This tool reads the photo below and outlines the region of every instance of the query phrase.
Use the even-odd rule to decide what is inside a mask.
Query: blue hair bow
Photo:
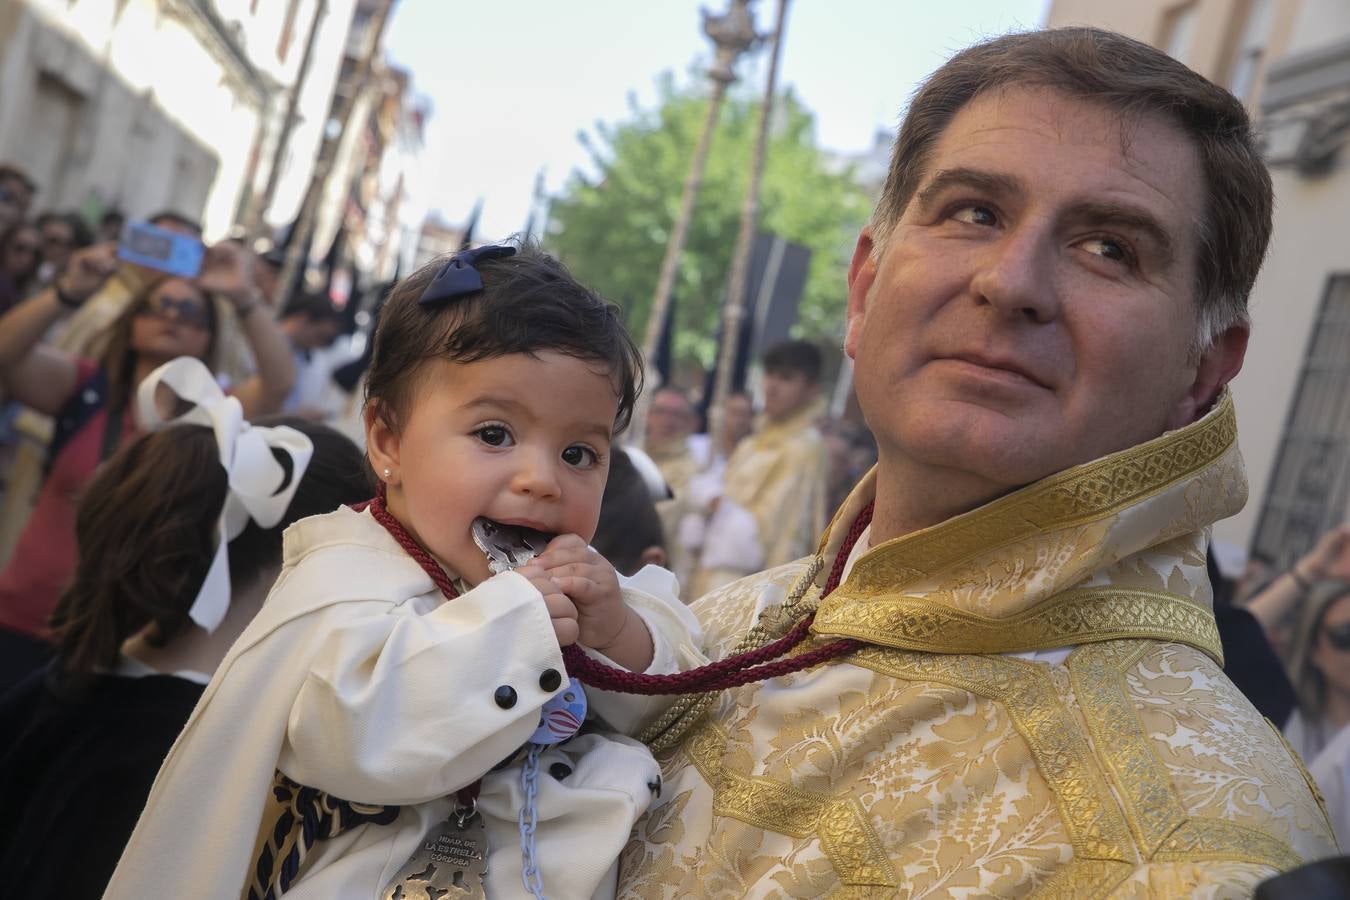
[[[504,245],[485,245],[480,247],[459,251],[446,262],[420,297],[419,304],[427,309],[437,309],[449,301],[478,293],[484,287],[481,275],[474,266],[481,261],[513,256],[517,251],[515,247]]]

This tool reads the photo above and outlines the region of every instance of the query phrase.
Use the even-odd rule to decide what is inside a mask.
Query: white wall
[[[1350,3],[1345,0],[1300,0],[1298,14],[1290,36],[1289,52],[1296,53],[1350,38]]]
[[[301,93],[297,123],[292,133],[282,165],[282,176],[265,220],[275,227],[289,225],[295,218],[312,174],[341,65],[356,0],[328,0],[326,13],[316,39],[312,64]],[[313,15],[315,0],[308,0],[300,5],[289,60],[297,66]],[[269,141],[264,150],[264,165],[260,167],[256,188],[261,191],[276,145]],[[284,0],[264,0],[259,4],[260,16],[263,7],[273,7],[279,32]],[[283,113],[288,96],[278,99],[277,122]],[[293,70],[285,81],[294,84]],[[244,5],[244,0],[233,0],[238,5]]]
[[[298,67],[316,0],[299,3],[287,58],[278,58],[277,45],[287,0],[264,0],[252,14],[249,0],[217,0],[220,17],[237,30],[249,60],[275,95],[270,113],[261,94],[180,16],[158,0],[127,0],[120,16],[107,0],[8,0],[0,31],[9,31],[0,50],[0,159],[29,167],[42,183],[36,208],[79,208],[92,200],[139,217],[169,207],[202,220],[207,239],[221,238],[232,228],[248,176],[249,160],[267,115],[267,132],[274,132]],[[269,220],[278,225],[292,219],[311,173],[355,0],[330,0],[301,102],[300,115]],[[266,142],[254,174],[256,188],[265,182],[274,142]]]
[[[1310,178],[1284,167],[1272,171],[1276,202],[1274,231],[1268,256],[1252,296],[1253,333],[1244,370],[1234,383],[1242,450],[1247,461],[1251,492],[1249,503],[1240,515],[1218,525],[1215,538],[1245,548],[1254,536],[1312,328],[1331,275],[1350,272],[1350,164],[1344,147],[1331,173]],[[1284,55],[1290,56],[1350,39],[1350,4],[1343,0],[1301,0]]]
[[[1313,322],[1320,306],[1330,275],[1350,270],[1350,170],[1343,166],[1329,176],[1309,180],[1287,169],[1272,172],[1277,200],[1273,238],[1267,259],[1251,298],[1253,330],[1244,368],[1233,386],[1238,415],[1240,444],[1248,469],[1251,496],[1245,509],[1237,516],[1216,525],[1215,539],[1246,548],[1254,535],[1289,408],[1295,390]]]

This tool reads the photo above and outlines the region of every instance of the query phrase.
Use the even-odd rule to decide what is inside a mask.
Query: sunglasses
[[[66,248],[73,246],[73,240],[59,235],[44,235],[42,240],[45,245]]]
[[[1323,633],[1327,639],[1337,650],[1344,651],[1350,650],[1350,622],[1346,622],[1335,626],[1324,628]]]
[[[187,326],[204,329],[208,328],[209,322],[207,311],[197,298],[176,298],[164,295],[159,295],[149,299],[139,313],[168,321],[174,321]]]

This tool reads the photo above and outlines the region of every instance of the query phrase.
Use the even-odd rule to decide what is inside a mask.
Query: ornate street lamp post
[[[739,57],[758,42],[750,9],[751,0],[733,0],[727,12],[717,17],[702,9],[704,32],[715,46],[715,59],[708,73],[713,83],[704,125],[684,184],[680,208],[670,235],[649,314],[643,347],[644,358],[649,364],[654,358],[670,302],[679,261],[686,239],[696,197],[701,184],[714,130],[727,87],[736,80],[734,66]],[[646,415],[654,385],[650,384],[640,399],[634,414],[631,441],[640,446],[645,436]]]
[[[724,301],[720,348],[714,389],[710,405],[712,446],[714,450],[709,455],[710,460],[725,443],[723,405],[732,385],[733,371],[742,324],[746,314],[745,305],[749,264],[756,228],[760,188],[765,161],[769,127],[774,100],[779,62],[785,31],[788,0],[779,0],[774,40],[747,190],[743,205],[737,241],[730,270],[727,293]]]

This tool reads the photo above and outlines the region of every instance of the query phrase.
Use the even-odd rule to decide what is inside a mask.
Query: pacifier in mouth
[[[471,529],[474,542],[487,557],[489,570],[494,574],[510,571],[524,565],[542,553],[553,536],[527,527],[499,523],[485,517],[476,517]]]

